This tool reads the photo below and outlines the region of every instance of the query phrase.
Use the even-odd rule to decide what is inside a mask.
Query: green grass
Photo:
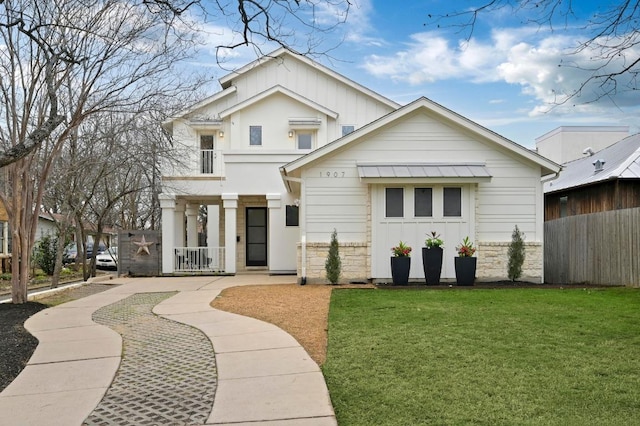
[[[640,290],[618,288],[602,290],[563,290],[535,289],[422,291],[404,290],[341,290],[333,292],[329,317],[328,357],[323,369],[340,426],[355,425],[481,424],[488,425],[640,425]]]

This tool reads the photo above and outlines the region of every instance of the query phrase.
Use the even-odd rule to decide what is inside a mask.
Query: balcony
[[[216,176],[223,176],[223,156],[221,150],[207,149],[201,149],[200,152],[200,173],[204,174],[208,174]]]

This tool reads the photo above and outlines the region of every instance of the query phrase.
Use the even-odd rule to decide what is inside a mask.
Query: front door
[[[267,266],[267,208],[263,207],[246,207],[246,266]]]

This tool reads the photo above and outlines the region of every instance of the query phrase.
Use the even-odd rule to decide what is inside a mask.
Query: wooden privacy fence
[[[640,208],[634,208],[566,217],[546,222],[544,226],[544,267],[545,283],[581,283],[617,285],[640,286]]]

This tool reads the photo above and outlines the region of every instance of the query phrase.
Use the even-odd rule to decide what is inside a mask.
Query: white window
[[[355,126],[353,125],[343,125],[342,128],[342,136],[345,136],[355,130]]]
[[[261,146],[262,144],[262,126],[250,126],[250,145],[253,146]]]
[[[312,133],[308,132],[298,132],[296,133],[297,137],[297,149],[304,150],[308,150],[312,149],[313,141],[313,137]]]
[[[200,150],[201,162],[200,166],[202,174],[210,174],[214,173],[216,155],[214,149],[214,136],[210,134],[204,134],[200,136]]]

